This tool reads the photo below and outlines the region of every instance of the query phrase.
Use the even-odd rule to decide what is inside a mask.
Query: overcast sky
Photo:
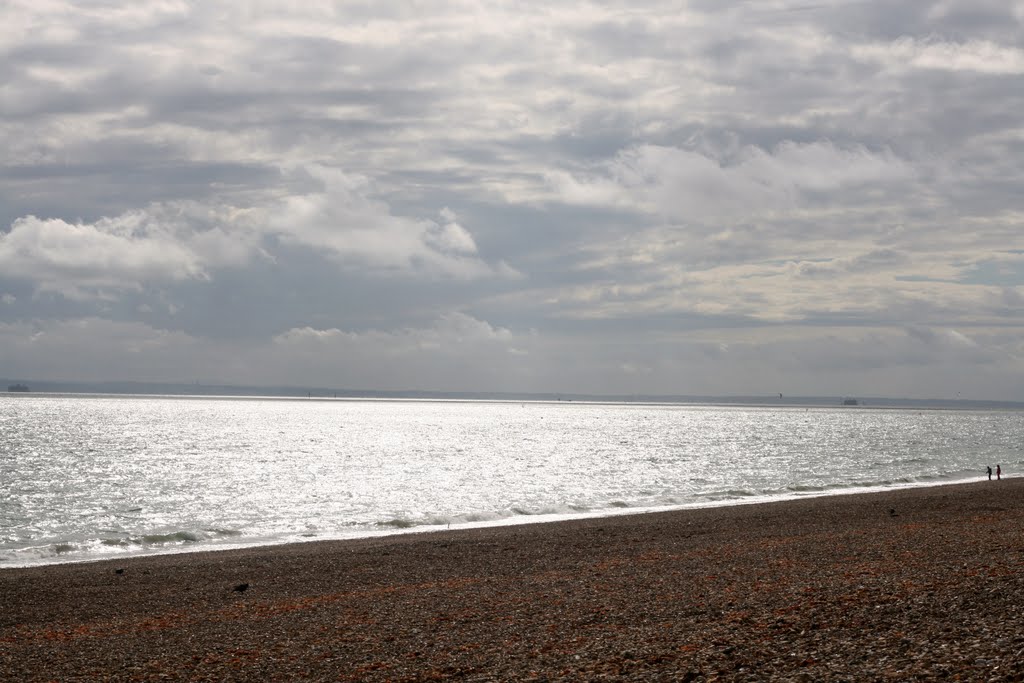
[[[0,376],[29,379],[169,381],[348,388],[606,393],[851,395],[1024,400],[1024,3],[1004,0],[867,0],[347,1],[5,0],[0,12]]]

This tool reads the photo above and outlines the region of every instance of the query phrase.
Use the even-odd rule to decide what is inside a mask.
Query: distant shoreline
[[[877,408],[1006,410],[1024,410],[1024,401],[899,398],[860,396],[770,396],[640,395],[504,392],[448,392],[442,391],[337,389],[318,387],[246,386],[207,384],[116,382],[71,382],[16,380],[0,378],[0,386],[21,385],[31,387],[31,392],[7,392],[11,394],[48,395],[179,397],[212,398],[379,400],[474,401],[618,404],[695,405],[731,407],[829,408],[835,407],[853,410]],[[842,405],[848,399],[856,399],[857,405]]]

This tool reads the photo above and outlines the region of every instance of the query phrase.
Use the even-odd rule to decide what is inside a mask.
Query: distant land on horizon
[[[747,405],[822,407],[841,406],[846,399],[855,399],[858,407],[886,407],[992,409],[1007,409],[1024,410],[1024,402],[995,400],[924,398],[897,398],[845,395],[841,396],[733,395],[633,395],[511,392],[464,392],[450,391],[337,389],[318,387],[274,386],[247,386],[197,383],[168,383],[121,381],[99,382],[39,381],[21,379],[0,379],[0,386],[26,385],[32,393],[54,393],[181,396],[340,399],[410,399],[427,400],[564,401],[628,403]]]

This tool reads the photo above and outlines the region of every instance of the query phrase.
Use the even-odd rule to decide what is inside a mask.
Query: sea
[[[365,400],[0,394],[0,568],[393,534],[759,502],[982,480],[988,465],[1011,477],[1024,466],[1024,411],[895,408],[652,404],[549,401]]]

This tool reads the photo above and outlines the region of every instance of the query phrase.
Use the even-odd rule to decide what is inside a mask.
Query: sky
[[[130,380],[397,390],[699,395],[817,395],[1024,400],[1024,2],[1001,0],[606,0],[220,1],[5,0],[0,9],[0,378],[71,381]]]

